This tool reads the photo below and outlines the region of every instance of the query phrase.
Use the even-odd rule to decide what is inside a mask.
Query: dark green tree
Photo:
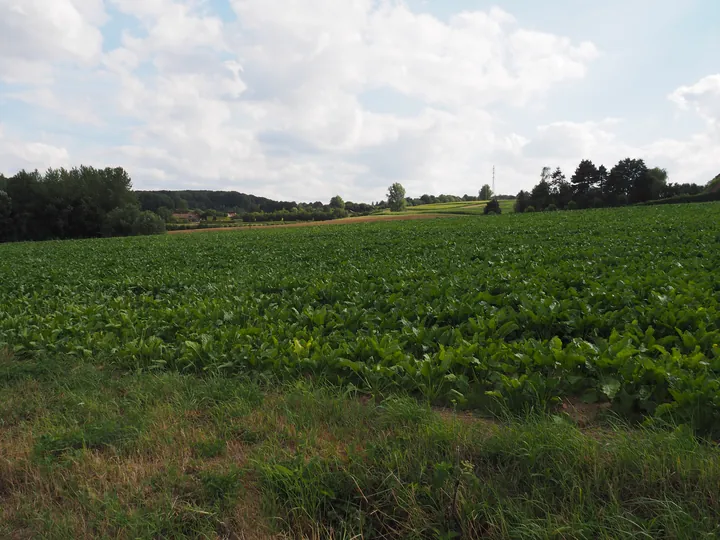
[[[485,201],[490,200],[493,195],[492,189],[491,188],[489,184],[484,184],[486,185],[483,185],[479,193],[479,197],[481,201]]]
[[[597,187],[601,195],[605,193],[605,189],[608,175],[608,171],[604,165],[600,165],[598,168],[598,185]]]
[[[517,195],[514,206],[514,211],[517,213],[523,213],[530,204],[530,194],[522,189]]]
[[[137,216],[132,225],[132,235],[150,235],[161,234],[166,231],[165,221],[156,213],[149,211],[142,211]]]
[[[599,183],[599,173],[597,168],[592,161],[586,159],[581,161],[572,177],[570,181],[573,187],[574,194],[579,195],[587,195],[592,188],[596,187]]]
[[[484,214],[501,214],[501,209],[499,203],[497,199],[492,199],[488,201],[484,209]]]
[[[532,189],[530,197],[530,203],[535,209],[542,210],[551,202],[551,184],[544,178]]]
[[[388,200],[388,204],[391,210],[391,211],[398,212],[404,210],[406,206],[405,193],[406,193],[404,187],[399,183],[395,183],[390,186],[387,193]]]
[[[330,204],[329,204],[331,208],[341,209],[345,209],[345,203],[343,199],[338,195],[337,195],[330,199]]]
[[[647,173],[649,178],[650,188],[650,199],[657,199],[661,197],[662,193],[666,190],[668,182],[668,174],[666,169],[655,167],[656,168],[649,169]]]
[[[636,159],[626,158],[615,165],[609,173],[606,183],[606,191],[609,204],[622,204],[628,199],[635,203],[644,200],[648,200],[650,196],[650,184],[647,167],[642,159]]]
[[[9,196],[5,191],[0,191],[0,242],[9,241],[12,237],[12,201]]]
[[[103,226],[103,235],[108,237],[113,236],[130,236],[135,234],[134,229],[135,223],[138,219],[141,213],[140,207],[136,205],[127,205],[117,208],[108,213]]]
[[[167,222],[171,221],[173,213],[171,209],[167,207],[163,206],[160,206],[156,211],[157,215],[159,215],[163,220],[163,221],[167,223]]]

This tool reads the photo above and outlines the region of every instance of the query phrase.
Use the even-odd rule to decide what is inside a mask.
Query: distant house
[[[232,219],[236,217],[237,215],[237,213],[235,212],[228,212],[227,215],[228,218]]]
[[[196,213],[191,212],[187,213],[173,213],[173,219],[177,221],[196,222],[200,222],[200,216]]]

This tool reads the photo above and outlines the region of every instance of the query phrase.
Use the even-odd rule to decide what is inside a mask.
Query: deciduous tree
[[[392,211],[396,212],[404,210],[406,206],[405,194],[406,194],[404,187],[399,183],[393,183],[388,190],[388,204],[391,210]]]

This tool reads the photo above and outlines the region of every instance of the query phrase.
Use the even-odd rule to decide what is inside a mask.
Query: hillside
[[[720,174],[718,174],[707,186],[705,191],[709,193],[713,193],[720,192]]]

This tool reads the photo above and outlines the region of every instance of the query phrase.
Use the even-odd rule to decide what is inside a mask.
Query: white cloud
[[[22,169],[34,169],[41,164],[51,164],[55,167],[69,166],[69,155],[67,149],[38,141],[24,141],[6,134],[6,129],[0,124],[0,161],[5,167],[7,172]]]
[[[684,109],[691,108],[701,115],[705,120],[711,124],[720,124],[720,74],[716,74],[705,77],[693,85],[680,87],[670,95],[670,99]]]
[[[636,149],[622,142],[619,132],[623,124],[606,121],[566,122],[562,116],[537,128],[530,124],[504,121],[503,113],[542,103],[552,91],[581,80],[601,53],[594,44],[529,28],[501,9],[457,13],[445,20],[411,11],[403,2],[385,0],[229,0],[239,20],[224,23],[203,0],[108,0],[108,5],[137,20],[137,25],[122,30],[120,47],[103,53],[101,25],[119,23],[108,19],[102,0],[0,0],[0,77],[12,86],[0,93],[0,99],[23,102],[53,113],[63,121],[28,128],[44,134],[38,142],[13,139],[12,153],[0,154],[0,169],[25,166],[42,168],[72,162],[124,165],[139,188],[232,188],[284,199],[326,199],[336,193],[353,200],[378,200],[392,181],[402,181],[412,195],[427,192],[473,193],[489,179],[493,163],[498,166],[502,192],[514,192],[533,183],[545,162],[569,167],[583,157],[609,161],[639,150],[650,156],[671,155],[683,160],[683,149],[711,148],[713,139],[705,133],[688,142],[662,141]],[[672,99],[716,119],[716,79],[711,78],[677,90]],[[366,101],[366,92],[385,88],[418,104],[414,114],[377,113]],[[86,131],[94,126],[104,129],[96,139]],[[703,175],[705,165],[697,164],[686,168]]]
[[[56,61],[68,61],[91,65],[99,59],[102,47],[102,35],[97,26],[105,19],[101,0],[0,0],[0,47],[3,62],[2,79],[12,82],[22,81],[30,75],[23,66],[35,62],[37,68],[47,68],[48,63]],[[20,75],[14,70],[12,66],[18,67]]]

